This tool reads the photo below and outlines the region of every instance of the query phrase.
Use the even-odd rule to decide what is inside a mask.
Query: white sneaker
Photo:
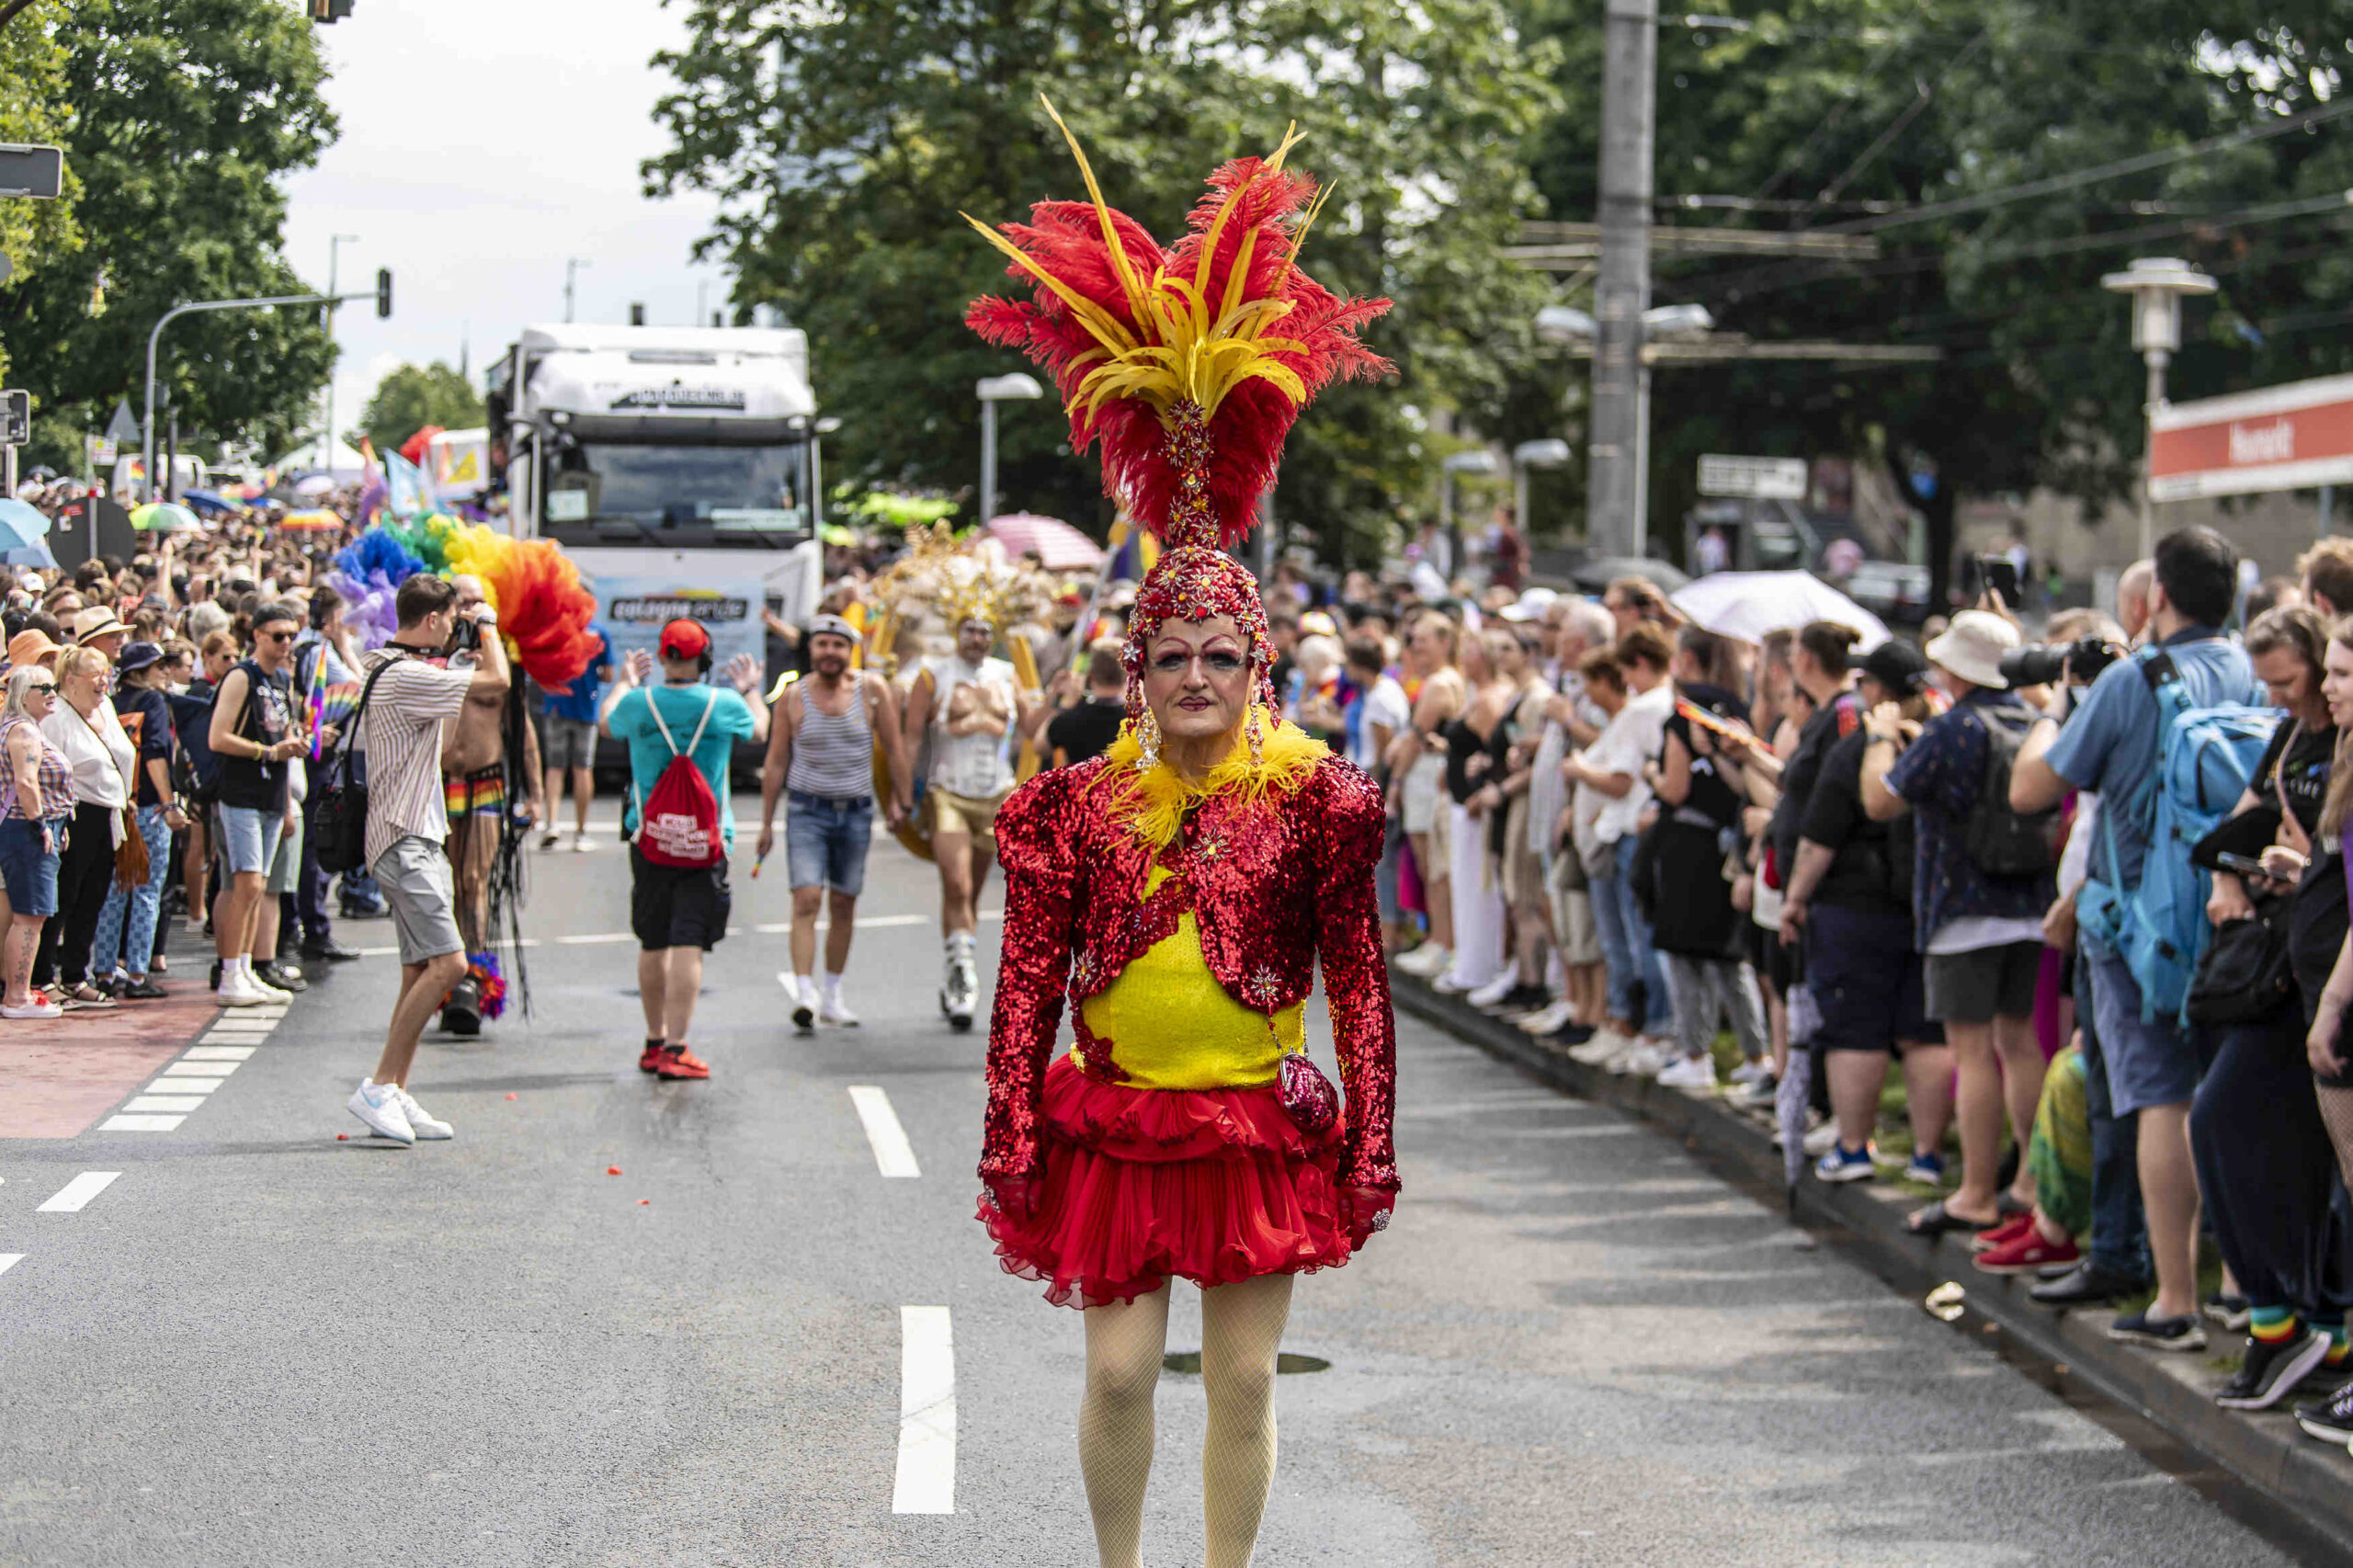
[[[416,1133],[409,1122],[402,1105],[402,1092],[394,1085],[378,1085],[370,1080],[364,1079],[347,1103],[349,1109],[375,1134],[405,1145],[415,1142]]]
[[[1497,1006],[1518,983],[1517,974],[1507,971],[1492,983],[1467,993],[1465,999],[1474,1006],[1483,1009]]]
[[[1807,1132],[1802,1142],[1802,1148],[1806,1154],[1818,1157],[1825,1153],[1837,1145],[1838,1134],[1835,1120],[1825,1119],[1823,1123]]]
[[[822,996],[816,1016],[819,1022],[833,1026],[856,1027],[862,1021],[843,1001],[837,992]]]
[[[1572,1048],[1568,1053],[1572,1060],[1589,1065],[1602,1065],[1627,1048],[1630,1042],[1627,1037],[1613,1028],[1605,1026],[1599,1029],[1584,1044]]]
[[[1574,1004],[1563,998],[1540,1010],[1518,1020],[1518,1027],[1533,1037],[1552,1035],[1569,1022],[1574,1011]]]
[[[258,1006],[287,999],[286,994],[266,988],[251,975],[241,969],[233,972],[224,972],[222,982],[214,994],[217,1004],[224,1007],[240,1007]]]
[[[1731,1084],[1745,1085],[1770,1074],[1771,1069],[1768,1058],[1745,1062],[1729,1074]]]
[[[1657,1074],[1657,1082],[1665,1086],[1688,1089],[1714,1090],[1718,1085],[1717,1071],[1712,1057],[1704,1054],[1699,1057],[1685,1057],[1668,1065]]]
[[[1483,983],[1465,977],[1450,967],[1430,982],[1432,989],[1443,994],[1461,994],[1475,989]]]
[[[1431,942],[1426,942],[1395,960],[1396,967],[1410,974],[1427,980],[1438,974],[1451,961],[1452,954],[1450,949]]]
[[[543,852],[554,850],[561,836],[557,832],[550,831],[542,835],[539,847]]]
[[[790,1014],[797,1029],[807,1030],[813,1028],[815,1019],[815,987],[813,983],[802,981],[795,976],[792,983],[792,1006]]]
[[[433,1117],[403,1087],[395,1087],[392,1092],[397,1098],[399,1107],[415,1139],[424,1141],[447,1140],[454,1136],[451,1124]]]
[[[575,835],[572,847],[574,853],[584,854],[594,852],[598,846],[585,835]]]
[[[244,971],[243,977],[262,994],[265,1000],[274,1004],[290,1003],[294,994],[264,981],[250,971]]]
[[[1654,1079],[1677,1059],[1678,1053],[1669,1045],[1639,1039],[1633,1047],[1611,1070],[1626,1074]]]

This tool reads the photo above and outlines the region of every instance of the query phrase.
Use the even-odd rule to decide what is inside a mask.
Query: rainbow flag
[[[1111,554],[1109,575],[1112,580],[1122,579],[1140,583],[1160,558],[1161,547],[1158,539],[1122,516],[1113,525],[1107,542]]]

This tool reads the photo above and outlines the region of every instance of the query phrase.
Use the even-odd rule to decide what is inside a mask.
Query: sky
[[[323,291],[329,282],[331,235],[346,234],[335,281],[343,293],[371,288],[378,267],[395,273],[393,317],[379,321],[371,301],[347,305],[337,315],[336,427],[348,432],[381,377],[404,361],[457,363],[465,345],[475,381],[527,324],[563,321],[566,257],[588,261],[578,273],[576,320],[626,323],[631,301],[644,302],[650,324],[686,324],[695,318],[700,284],[710,310],[723,305],[728,279],[719,268],[692,264],[691,246],[707,229],[716,203],[699,194],[658,201],[642,196],[639,165],[668,145],[651,108],[671,80],[648,62],[656,50],[683,40],[685,7],[644,0],[358,0],[351,17],[315,29],[332,74],[324,95],[341,119],[341,136],[314,166],[288,181],[287,255],[299,274]]]

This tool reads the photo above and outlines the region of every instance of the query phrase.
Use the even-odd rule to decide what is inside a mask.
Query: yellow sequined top
[[[1202,952],[1196,916],[1189,911],[1180,915],[1176,930],[1130,962],[1104,991],[1084,1000],[1081,1012],[1088,1030],[1111,1046],[1111,1059],[1127,1075],[1125,1086],[1161,1090],[1196,1090],[1264,1085],[1275,1080],[1280,1057],[1289,1050],[1304,1049],[1303,1004],[1295,1004],[1269,1017],[1233,999],[1212,973]],[[1144,889],[1148,895],[1170,872],[1155,866]],[[1074,1065],[1085,1072],[1086,1062],[1074,1051]]]

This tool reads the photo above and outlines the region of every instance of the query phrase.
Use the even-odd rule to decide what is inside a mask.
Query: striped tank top
[[[790,790],[828,799],[847,800],[873,795],[872,738],[863,690],[853,684],[848,710],[840,715],[824,714],[812,699],[806,687],[801,693],[801,720],[794,734],[787,786]]]

